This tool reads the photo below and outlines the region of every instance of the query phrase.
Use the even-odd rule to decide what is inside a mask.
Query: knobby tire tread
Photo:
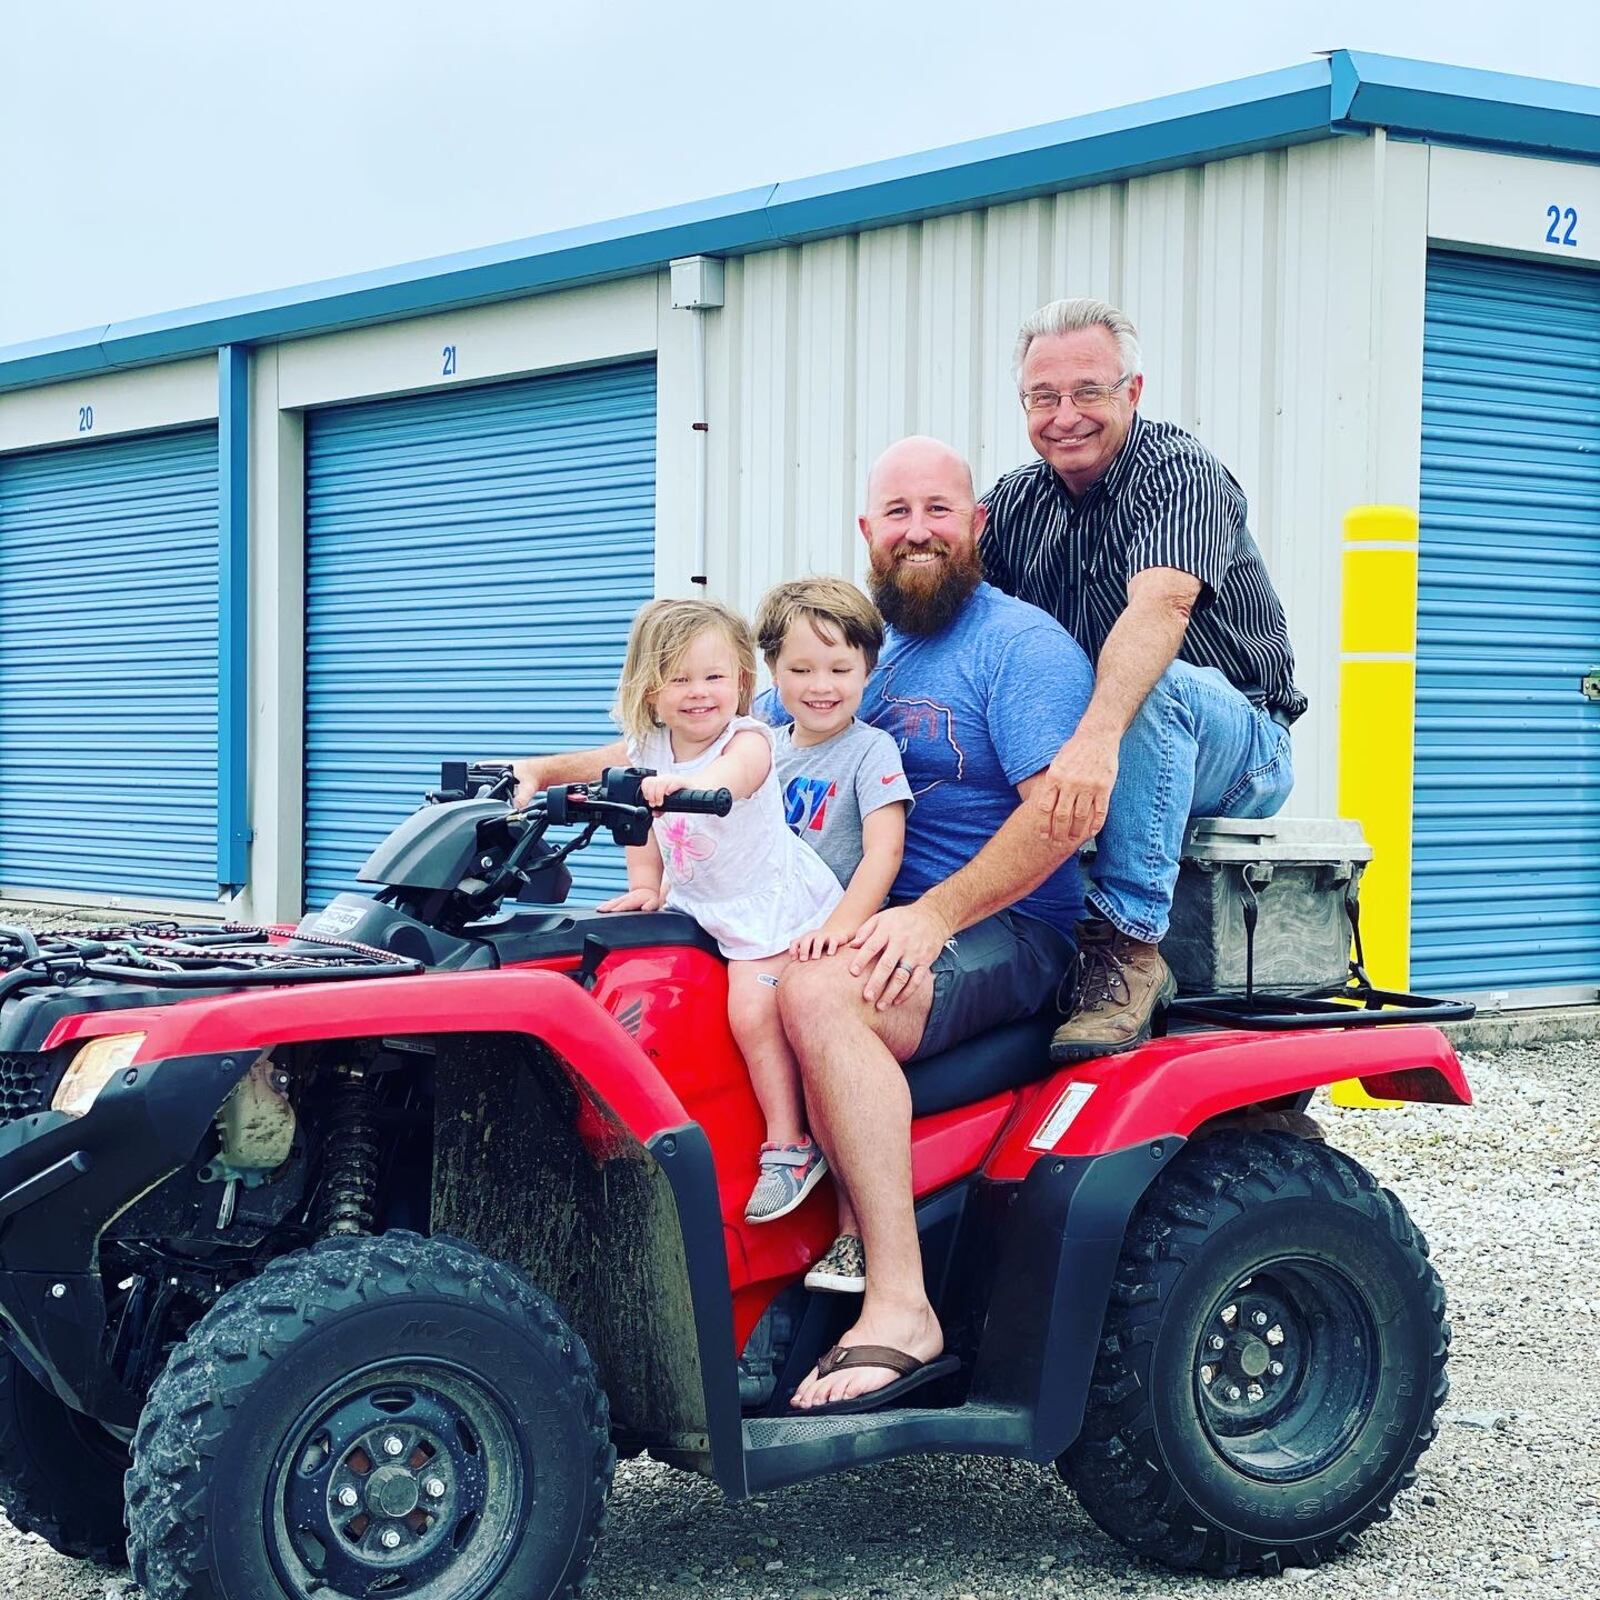
[[[1418,1459],[1437,1433],[1437,1414],[1450,1388],[1445,1369],[1450,1338],[1442,1284],[1429,1259],[1428,1244],[1396,1196],[1351,1158],[1329,1146],[1279,1132],[1221,1133],[1185,1151],[1148,1192],[1129,1226],[1104,1325],[1082,1431],[1057,1466],[1092,1519],[1112,1537],[1165,1566],[1223,1576],[1314,1567],[1356,1545],[1360,1532],[1391,1515],[1395,1497],[1416,1480]],[[1168,1469],[1157,1446],[1154,1400],[1144,1378],[1168,1298],[1185,1268],[1218,1227],[1246,1208],[1284,1196],[1310,1194],[1353,1208],[1382,1228],[1412,1263],[1414,1285],[1437,1332],[1429,1357],[1426,1406],[1405,1465],[1361,1513],[1327,1536],[1264,1543],[1209,1522]]]
[[[592,1514],[574,1552],[578,1577],[553,1593],[550,1600],[567,1600],[591,1587],[593,1552],[609,1520],[608,1495],[617,1456],[610,1438],[608,1403],[590,1354],[549,1297],[514,1270],[443,1234],[429,1238],[396,1230],[374,1237],[336,1238],[275,1259],[257,1277],[227,1292],[187,1336],[150,1392],[135,1438],[132,1467],[125,1477],[132,1572],[149,1600],[227,1600],[207,1561],[206,1499],[212,1470],[228,1430],[228,1418],[260,1375],[321,1319],[358,1301],[379,1302],[404,1289],[440,1292],[479,1303],[523,1324],[539,1336],[571,1387],[584,1396],[584,1421],[594,1445],[590,1471]]]

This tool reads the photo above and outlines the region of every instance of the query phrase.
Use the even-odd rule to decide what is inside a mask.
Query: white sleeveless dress
[[[787,827],[775,759],[756,794],[734,802],[728,817],[668,812],[655,818],[654,829],[665,867],[666,906],[692,916],[717,942],[729,960],[756,960],[785,952],[794,938],[823,924],[844,893],[830,868]],[[722,754],[736,733],[747,730],[761,734],[772,747],[774,732],[767,724],[738,715],[703,754],[682,763],[673,759],[668,731],[656,729],[641,744],[628,740],[629,759],[636,765],[688,779],[693,788],[695,775]]]

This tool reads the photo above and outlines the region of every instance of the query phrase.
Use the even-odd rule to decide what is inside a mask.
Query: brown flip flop
[[[930,1381],[950,1375],[959,1370],[959,1358],[947,1352],[923,1362],[898,1349],[878,1345],[860,1344],[850,1346],[836,1345],[818,1360],[815,1368],[820,1378],[851,1367],[883,1367],[900,1374],[893,1382],[862,1395],[810,1408],[790,1407],[790,1414],[799,1418],[862,1413],[892,1404],[905,1394]]]

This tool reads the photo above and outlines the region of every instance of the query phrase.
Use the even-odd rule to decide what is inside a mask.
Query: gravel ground
[[[1417,1107],[1386,1113],[1317,1108],[1332,1142],[1359,1158],[1400,1194],[1430,1239],[1451,1300],[1453,1388],[1439,1439],[1422,1460],[1419,1480],[1356,1553],[1320,1570],[1221,1585],[1145,1567],[1095,1530],[1051,1471],[985,1458],[925,1458],[891,1463],[730,1506],[709,1483],[644,1460],[620,1467],[592,1593],[599,1597],[653,1595],[665,1600],[869,1600],[873,1597],[993,1600],[1086,1594],[1179,1597],[1281,1593],[1280,1583],[1317,1600],[1505,1593],[1540,1600],[1593,1600],[1600,1590],[1600,1385],[1593,1348],[1600,1321],[1593,1257],[1600,1246],[1600,1044],[1582,1043],[1468,1058],[1477,1108]],[[139,1600],[127,1576],[69,1561],[0,1522],[0,1595],[17,1600]]]

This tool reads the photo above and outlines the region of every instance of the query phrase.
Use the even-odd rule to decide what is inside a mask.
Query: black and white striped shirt
[[[1054,615],[1094,661],[1126,604],[1129,578],[1153,566],[1189,572],[1203,584],[1178,655],[1194,665],[1215,667],[1252,700],[1292,720],[1303,713],[1308,702],[1293,682],[1293,659],[1284,612],[1246,523],[1246,497],[1232,476],[1196,438],[1171,423],[1145,420],[1136,411],[1128,438],[1105,474],[1076,501],[1051,466],[1042,459],[1007,474],[983,497],[989,520],[980,544],[986,576],[997,587]]]

